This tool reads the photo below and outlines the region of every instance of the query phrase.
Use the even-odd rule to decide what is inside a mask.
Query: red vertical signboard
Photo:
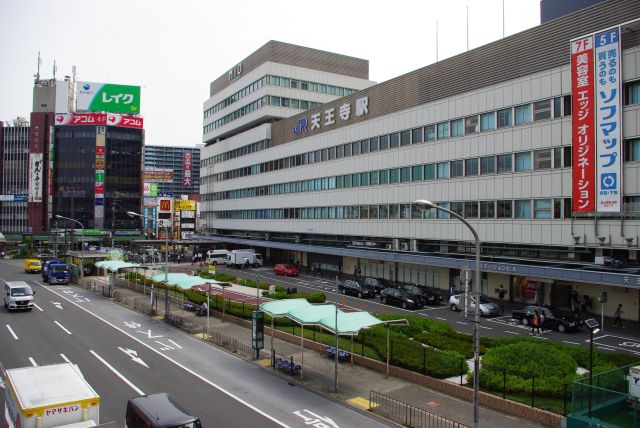
[[[596,106],[594,95],[594,55],[593,35],[571,41],[572,111],[573,109],[572,124],[573,180],[572,187],[573,212],[580,212],[587,213],[595,211],[595,171],[596,167],[595,160],[596,151],[595,140],[595,127],[594,122]]]

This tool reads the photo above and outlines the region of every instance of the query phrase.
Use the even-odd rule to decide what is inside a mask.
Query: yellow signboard
[[[176,211],[195,211],[196,209],[196,201],[186,200],[176,200],[174,205]]]

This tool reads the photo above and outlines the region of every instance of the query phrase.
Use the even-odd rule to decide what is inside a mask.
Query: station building
[[[206,233],[198,238],[233,246],[254,247],[274,262],[297,260],[305,267],[318,262],[324,271],[382,278],[398,283],[418,283],[443,289],[462,288],[462,270],[475,267],[474,235],[460,221],[437,209],[421,210],[413,201],[427,199],[464,217],[478,233],[481,243],[481,292],[495,298],[498,286],[504,285],[512,302],[552,304],[572,308],[577,296],[590,296],[593,313],[601,313],[598,297],[605,297],[604,310],[610,317],[621,302],[627,319],[640,320],[640,41],[640,2],[636,0],[609,0],[379,84],[368,81],[367,61],[271,41],[212,83],[209,98],[204,104],[201,173],[201,218],[206,219]],[[620,109],[616,144],[595,139],[603,130],[597,107],[612,97],[601,97],[612,80]],[[585,48],[593,48],[586,73],[581,67]],[[620,171],[600,174],[604,159]],[[604,33],[610,45],[604,58],[599,58]],[[585,75],[593,86],[590,95],[584,92]],[[591,115],[593,121],[586,131],[581,122]],[[616,145],[619,152],[607,153],[599,151]],[[583,145],[587,133],[592,154]],[[328,100],[315,97],[326,92]]]

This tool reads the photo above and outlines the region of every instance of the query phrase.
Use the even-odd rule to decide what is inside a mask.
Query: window
[[[512,201],[510,200],[500,200],[498,201],[497,202],[497,217],[500,218],[512,218]]]
[[[361,149],[361,153],[368,153],[369,151],[369,140],[362,140],[360,143]]]
[[[360,174],[356,173],[354,174],[352,174],[351,179],[352,187],[359,187],[360,185]]]
[[[477,176],[478,174],[478,158],[473,158],[471,159],[466,159],[465,162],[465,176]]]
[[[379,214],[378,218],[381,219],[388,219],[389,217],[389,213],[388,206],[386,205],[379,205],[379,207],[378,214]]]
[[[450,123],[447,122],[443,123],[437,124],[437,138],[440,139],[444,139],[449,137],[449,124]]]
[[[481,114],[480,119],[480,131],[482,132],[491,130],[495,129],[495,113],[493,112],[488,112],[490,113],[485,113]]]
[[[531,171],[531,152],[523,152],[515,154],[515,172]]]
[[[631,195],[629,196],[625,196],[623,199],[623,208],[624,212],[631,212],[636,213],[640,212],[640,195]]]
[[[369,179],[370,185],[375,185],[379,184],[378,175],[378,171],[373,171],[369,173]]]
[[[640,137],[635,139],[629,139],[624,141],[624,161],[627,162],[636,161],[640,161]]]
[[[515,203],[514,217],[517,219],[528,219],[532,217],[531,208],[531,200],[516,200]]]
[[[360,206],[359,209],[359,218],[362,219],[368,219],[369,217],[369,208],[366,204],[365,206]]]
[[[512,172],[512,155],[510,154],[505,154],[503,155],[498,155],[497,158],[497,167],[498,173],[508,173]]]
[[[409,167],[402,167],[400,173],[400,181],[403,182],[409,182],[410,180],[410,174],[411,168]]]
[[[416,166],[413,166],[411,169],[412,181],[421,181],[422,179],[423,167],[420,165]]]
[[[399,182],[400,172],[399,168],[389,169],[389,182],[390,184],[394,184]]]
[[[449,163],[447,162],[437,163],[437,178],[440,179],[449,178]]]
[[[400,218],[405,219],[410,219],[411,217],[411,205],[409,204],[401,204],[400,207]]]
[[[352,145],[350,144],[346,144],[342,147],[344,147],[344,157],[350,157],[352,154]]]
[[[435,134],[436,129],[435,125],[429,125],[424,128],[424,133],[425,141],[432,141],[436,139],[436,132]]]
[[[351,144],[352,148],[352,155],[355,156],[360,154],[360,152],[361,146],[359,141]]]
[[[438,219],[448,219],[450,215],[446,212],[441,210],[437,210],[437,214],[436,215]],[[449,209],[449,203],[445,202],[443,202],[441,203],[436,204],[441,207]]]
[[[451,136],[452,137],[456,137],[463,136],[464,134],[464,128],[463,119],[457,119],[450,122]]]
[[[364,173],[360,173],[360,185],[363,186],[368,186],[369,184],[369,173],[367,172],[362,172]]]
[[[472,116],[465,118],[465,134],[469,134],[476,133],[479,131],[478,124],[479,126],[478,120],[478,116]]]
[[[563,214],[564,218],[571,218],[572,216],[572,198],[564,198],[563,201]]]
[[[423,142],[423,128],[417,128],[412,130],[412,144],[420,143]]]
[[[563,148],[561,147],[557,147],[553,149],[553,168],[556,169],[561,168],[563,167],[562,160],[562,154]]]
[[[563,116],[571,116],[572,114],[572,102],[571,95],[566,95],[564,96],[563,97]]]
[[[450,162],[450,177],[453,178],[458,177],[462,177],[464,174],[464,169],[463,171],[464,165],[463,160],[456,160]]]
[[[553,99],[553,117],[556,118],[560,118],[562,117],[562,113],[561,109],[562,105],[562,99],[561,97],[557,97]]]
[[[272,96],[270,97],[271,101],[271,105],[274,106],[280,106],[281,102],[281,101],[280,97]]]
[[[411,218],[414,219],[421,219],[423,216],[423,211],[419,205],[412,204],[411,209]]]
[[[345,175],[344,177],[343,175],[343,180],[344,188],[350,188],[351,186],[351,175]]]
[[[572,165],[572,146],[566,146],[564,147],[563,148],[563,161],[564,167],[571,167]]]
[[[552,219],[552,210],[551,212],[552,204],[552,199],[540,199],[538,200],[534,200],[534,218],[539,219]]]
[[[388,182],[388,170],[380,170],[379,173],[379,180],[380,184],[387,184]]]
[[[510,107],[509,109],[505,109],[497,111],[498,128],[502,128],[512,126],[513,123],[512,118],[512,110]]]
[[[538,150],[534,151],[534,170],[550,169],[552,166],[552,149],[544,149],[542,150]]]
[[[480,171],[482,175],[487,174],[494,174],[496,171],[496,156],[486,156],[488,157],[484,157],[480,158]]]
[[[378,206],[376,205],[370,205],[369,208],[369,218],[374,219],[380,218],[379,217],[379,213]]]
[[[464,203],[462,202],[451,202],[450,205],[450,210],[461,216],[464,216]]]
[[[341,176],[337,176],[336,179],[336,188],[340,189],[341,188],[343,187],[343,177]]]
[[[427,180],[434,180],[436,177],[436,165],[432,163],[433,164],[426,164],[424,167],[424,179]]]
[[[379,137],[379,146],[380,150],[385,150],[389,148],[388,135],[384,135]]]
[[[393,204],[389,205],[389,218],[392,219],[399,219],[400,217],[400,206],[396,204]]]
[[[395,148],[399,147],[399,135],[398,133],[394,133],[389,135],[389,148]]]
[[[562,218],[562,199],[554,199],[553,202],[554,208],[553,213],[554,211],[554,218],[558,219]]]
[[[531,104],[528,104],[515,107],[515,125],[521,125],[526,124],[531,122]]]
[[[336,158],[339,159],[344,157],[344,146],[341,145],[336,147]]]
[[[533,107],[534,105],[534,121],[537,121],[551,118],[551,100],[551,99],[534,102]]]
[[[407,130],[401,132],[401,145],[403,146],[412,144],[411,143],[411,131]]]
[[[478,218],[478,202],[474,201],[470,201],[472,202],[465,202],[464,205],[464,217],[467,218]]]
[[[370,146],[370,152],[374,152],[379,150],[379,139],[378,137],[374,137],[369,140]]]
[[[627,105],[640,104],[640,80],[632,82],[630,82],[624,85],[624,89],[625,95],[624,104]]]
[[[495,201],[481,201],[480,204],[480,218],[494,218],[495,216]]]

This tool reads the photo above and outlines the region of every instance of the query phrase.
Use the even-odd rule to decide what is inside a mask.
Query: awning
[[[173,286],[177,286],[184,289],[189,289],[195,286],[200,286],[208,283],[213,284],[217,284],[221,283],[212,279],[207,279],[197,276],[190,275],[183,273],[168,273],[167,278],[168,284]],[[160,273],[162,274],[157,274],[152,277],[153,281],[164,282],[165,280],[165,273]]]
[[[97,262],[95,264],[96,267],[106,269],[111,272],[117,273],[120,269],[131,268],[137,268],[142,266],[140,264],[132,263],[121,261],[103,261]]]
[[[357,335],[360,330],[384,323],[385,322],[373,316],[367,312],[346,312],[338,311],[337,322],[339,335]],[[333,316],[327,316],[319,321],[319,325],[323,328],[335,334],[336,332],[336,318],[335,311]]]
[[[309,308],[313,306],[304,298],[298,299],[288,299],[268,302],[260,305],[260,310],[261,310],[272,317],[283,317],[287,316],[288,312],[295,309],[305,307]]]
[[[324,304],[320,305],[311,305],[311,307],[302,307],[298,309],[289,310],[287,317],[302,325],[317,325],[323,318],[331,316],[335,317],[336,306],[332,304]]]

